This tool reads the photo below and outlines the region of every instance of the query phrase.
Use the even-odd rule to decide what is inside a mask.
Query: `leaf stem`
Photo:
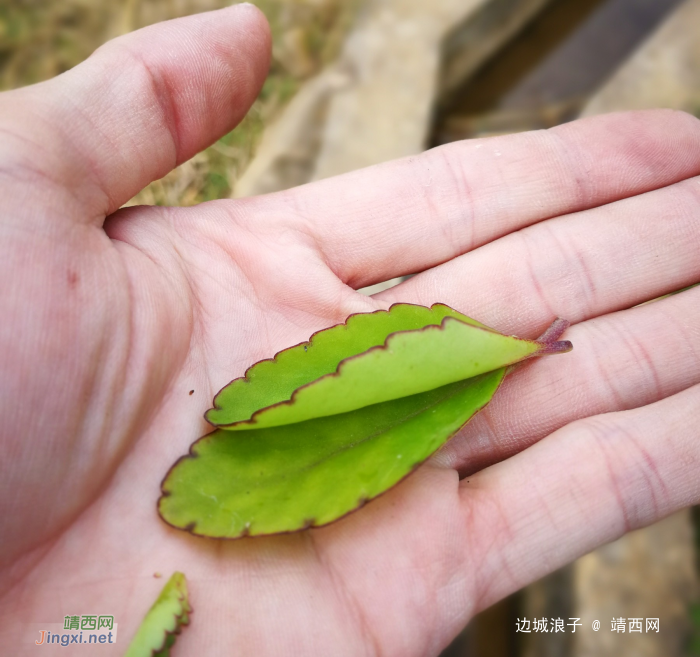
[[[536,342],[546,343],[547,344],[558,341],[559,339],[570,325],[569,321],[562,318],[556,318],[552,323],[540,337],[536,339]]]
[[[570,321],[560,318],[556,318],[540,337],[535,340],[536,343],[541,344],[543,348],[533,355],[533,357],[570,352],[573,348],[571,341],[560,341],[559,339],[570,325]],[[506,376],[510,374],[530,358],[508,367],[506,372]]]

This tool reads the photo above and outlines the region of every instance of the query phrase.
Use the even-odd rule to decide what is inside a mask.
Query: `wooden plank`
[[[547,6],[553,0],[526,0],[519,2],[508,0],[493,0],[489,4],[473,14],[462,24],[453,29],[444,41],[442,51],[442,67],[438,102],[443,103],[460,87],[464,85],[479,68]]]
[[[678,7],[643,45],[638,49],[584,108],[581,116],[586,116],[624,109],[645,109],[659,107],[668,107],[700,114],[700,0],[688,0]]]

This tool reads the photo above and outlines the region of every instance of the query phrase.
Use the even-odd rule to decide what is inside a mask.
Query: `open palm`
[[[58,622],[72,614],[113,614],[120,627],[118,645],[100,647],[100,654],[121,654],[163,583],[153,573],[186,572],[196,615],[174,649],[182,655],[431,655],[439,652],[476,611],[600,544],[700,499],[698,427],[700,407],[700,287],[639,308],[634,305],[700,281],[700,161],[700,122],[686,115],[663,111],[601,117],[548,131],[454,144],[411,158],[267,197],[209,203],[193,208],[118,208],[136,192],[231,129],[247,111],[265,76],[270,40],[263,17],[248,4],[148,28],[108,44],[82,65],[52,81],[0,97],[0,365],[2,369],[0,492],[0,640],[17,655],[34,653],[32,622]],[[504,332],[534,337],[557,315],[571,320],[572,355],[529,364],[509,377],[493,404],[416,474],[366,508],[329,527],[278,537],[222,541],[197,538],[166,526],[155,513],[160,481],[171,464],[208,428],[202,417],[216,391],[253,363],[355,313],[387,307],[394,301],[444,302]],[[354,290],[393,276],[425,272],[371,299]]]

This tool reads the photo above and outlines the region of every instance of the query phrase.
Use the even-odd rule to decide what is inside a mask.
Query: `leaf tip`
[[[546,355],[564,353],[569,352],[573,350],[573,344],[569,341],[554,341],[552,342],[546,342],[542,343],[542,348],[537,355]]]

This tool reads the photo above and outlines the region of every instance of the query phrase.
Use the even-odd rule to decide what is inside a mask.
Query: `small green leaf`
[[[225,426],[200,439],[172,468],[163,482],[159,511],[165,522],[198,535],[226,538],[287,532],[331,523],[391,488],[428,458],[490,401],[511,365],[533,356],[570,350],[570,343],[555,341],[567,325],[559,320],[540,342],[501,334],[438,303],[430,308],[398,303],[388,311],[351,316],[347,323],[315,334],[310,341],[279,353],[273,360],[263,361],[249,369],[245,378],[233,381],[216,396],[216,407],[206,415],[210,421]]]
[[[179,572],[175,572],[162,590],[156,601],[147,613],[131,643],[124,657],[169,657],[170,649],[175,642],[176,635],[180,633],[183,626],[189,624],[189,615],[192,609],[188,601],[188,591],[185,576]]]

